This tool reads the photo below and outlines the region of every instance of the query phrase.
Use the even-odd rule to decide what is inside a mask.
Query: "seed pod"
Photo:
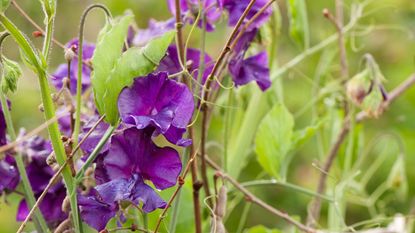
[[[68,213],[69,213],[71,209],[70,205],[70,201],[68,197],[69,196],[66,196],[62,204],[61,208],[63,212]]]
[[[218,197],[215,210],[215,214],[221,218],[223,218],[224,217],[226,213],[227,195],[227,189],[225,185],[223,185],[219,190]]]
[[[58,227],[55,229],[54,233],[67,233],[72,232],[72,224],[70,218],[67,219],[60,223]]]

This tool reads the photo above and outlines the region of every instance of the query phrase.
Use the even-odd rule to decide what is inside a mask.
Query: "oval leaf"
[[[168,47],[174,36],[174,32],[168,32],[162,36],[153,40],[143,48],[131,48],[126,51],[117,62],[105,84],[107,88],[104,97],[104,106],[107,122],[113,125],[117,124],[119,117],[117,105],[118,97],[123,88],[130,85],[136,77],[144,76],[150,73],[158,66],[159,62],[164,56]]]
[[[280,178],[280,167],[291,148],[291,141],[293,133],[294,122],[294,118],[284,105],[278,103],[265,117],[260,124],[257,132],[255,141],[257,158],[259,163],[264,169],[270,175],[276,178]]]

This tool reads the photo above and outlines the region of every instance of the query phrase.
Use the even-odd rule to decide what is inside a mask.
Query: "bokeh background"
[[[376,0],[368,7],[370,15],[365,18],[362,29],[371,29],[368,33],[356,36],[354,41],[348,41],[349,61],[352,75],[358,71],[362,55],[369,52],[374,56],[387,80],[385,86],[389,91],[415,71],[415,0]],[[392,158],[381,173],[375,175],[371,185],[374,190],[377,184],[376,180],[382,180],[399,152],[396,141],[402,142],[405,149],[405,164],[409,187],[408,197],[400,199],[393,195],[393,204],[385,205],[385,214],[398,213],[409,214],[414,206],[415,184],[415,87],[398,99],[380,119],[368,121],[363,127],[364,135],[363,146],[367,151],[365,155],[374,159],[384,152]],[[81,0],[58,0],[58,5],[55,32],[55,38],[64,43],[77,36],[78,26],[82,12],[90,3],[101,3],[107,5],[115,16],[129,9],[135,13],[137,27],[146,27],[148,20],[152,18],[163,20],[171,17],[165,0],[103,0],[99,1]],[[301,128],[310,123],[310,111],[302,108],[310,101],[313,79],[318,65],[324,55],[319,53],[308,58],[294,69],[284,75],[284,93],[287,106],[296,117],[296,127]],[[25,68],[23,78],[19,81],[18,92],[10,96],[13,104],[12,112],[16,128],[32,129],[44,122],[42,114],[39,110],[40,94],[35,75]],[[310,165],[318,159],[315,141],[311,140],[296,153],[290,172],[290,181],[314,190],[315,189],[318,172]],[[266,186],[253,189],[256,194],[268,202],[291,213],[304,217],[310,197],[275,186]],[[335,32],[334,28],[322,15],[323,8],[334,9],[334,0],[308,0],[307,4],[312,46]],[[276,55],[280,65],[284,64],[301,51],[288,36],[288,20],[285,1],[278,0],[282,14],[282,29],[280,37],[271,39],[279,41],[279,49]],[[18,195],[11,195],[6,198],[2,198],[0,204],[0,233],[15,232],[19,224],[15,220],[17,205],[20,198]],[[208,34],[207,41],[208,52],[214,57],[218,54],[229,30],[224,19],[215,32]],[[253,206],[248,214],[247,227],[262,224],[271,227],[277,226],[281,223],[262,209]],[[95,11],[87,18],[86,39],[93,43],[105,20],[101,12]],[[42,24],[43,16],[39,2],[32,0],[15,0],[38,24]],[[11,6],[6,14],[24,31],[30,36],[34,28]],[[353,205],[347,215],[348,224],[366,219],[370,216],[366,209]],[[253,159],[244,171],[243,180],[252,180],[262,170]],[[50,73],[60,63],[64,62],[63,51],[55,46],[52,51],[50,63]],[[235,232],[243,205],[239,204],[231,214],[227,223],[231,232]],[[12,40],[7,40],[3,52],[9,57],[19,60],[18,49]],[[191,44],[198,46],[198,32],[192,37]],[[345,0],[347,14],[352,1]],[[41,45],[41,39],[31,38],[37,45]],[[339,66],[333,65],[329,69],[338,70]],[[380,135],[395,135],[392,137],[384,137]],[[329,53],[333,46],[324,51]],[[372,142],[373,148],[367,148]]]

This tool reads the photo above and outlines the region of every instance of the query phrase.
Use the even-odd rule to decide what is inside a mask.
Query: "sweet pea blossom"
[[[103,160],[103,168],[109,180],[124,178],[128,179],[133,175],[140,175],[144,180],[149,180],[154,184],[156,188],[162,190],[175,185],[182,168],[181,160],[178,153],[175,149],[168,147],[161,148],[155,145],[151,139],[154,129],[151,127],[144,129],[137,129],[135,126],[124,130],[120,133],[112,136],[108,153]]]
[[[165,21],[157,21],[153,19],[150,19],[147,29],[139,29],[132,41],[133,46],[143,47],[144,46],[153,39],[163,35],[164,34],[169,31],[174,30],[175,26],[175,22],[176,22],[174,18],[172,18]]]
[[[167,54],[160,62],[160,64],[157,69],[159,71],[163,71],[167,72],[171,75],[181,72],[182,68],[180,64],[179,56],[177,52],[177,47],[174,45],[170,45],[167,50]],[[199,73],[201,53],[199,49],[189,48],[186,51],[186,67],[188,71],[192,74],[192,77],[197,78]],[[205,52],[203,64],[205,65],[202,77],[201,84],[204,84],[208,76],[212,70],[214,63],[209,55]]]
[[[30,184],[35,195],[35,197],[39,197],[51,179],[55,172],[53,170],[46,162],[47,157],[52,151],[51,143],[38,136],[36,136],[24,142],[21,149],[29,163],[26,168]],[[49,189],[44,199],[40,205],[40,209],[49,225],[55,226],[66,218],[67,214],[62,211],[61,208],[56,208],[61,206],[66,195],[66,190],[62,182],[58,182]],[[19,221],[23,221],[29,213],[29,210],[26,202],[23,198],[19,205],[16,219]]]
[[[244,33],[244,34],[237,43],[231,56],[230,61],[228,67],[233,80],[237,86],[244,85],[252,81],[256,82],[262,91],[264,91],[269,88],[271,84],[268,65],[268,57],[266,52],[261,52],[251,57],[245,58],[246,51],[247,51],[257,32],[257,30],[253,30]]]
[[[229,15],[229,22],[228,22],[230,26],[235,26],[239,19],[250,2],[250,0],[223,0],[223,7],[228,11]],[[268,19],[272,13],[272,8],[269,8],[257,18],[254,21],[248,28],[250,30],[261,27]],[[267,4],[268,0],[257,0],[252,7],[244,21],[245,23],[254,16],[261,8]]]
[[[118,108],[123,122],[128,125],[134,126],[138,129],[143,129],[150,126],[155,128],[154,135],[163,134],[168,141],[179,146],[187,146],[191,144],[191,140],[182,138],[191,119],[194,109],[194,102],[192,93],[185,85],[169,78],[167,72],[160,72],[155,74],[149,74],[148,76],[136,78],[131,86],[123,89],[119,96],[118,103]]]
[[[104,184],[99,185],[92,189],[88,195],[84,196],[78,196],[78,201],[80,208],[80,213],[83,220],[90,226],[99,231],[104,230],[109,220],[115,217],[120,208],[119,207],[119,202],[130,202],[136,205],[140,205],[142,202],[142,210],[147,213],[151,212],[158,208],[164,208],[166,204],[151,187],[146,184],[139,175],[134,175],[128,179],[122,178],[113,180]]]
[[[68,76],[68,65],[65,63],[59,65],[56,71],[52,74],[52,78],[51,80],[54,86],[58,89],[62,88],[63,84],[63,79]],[[76,90],[78,75],[78,61],[77,57],[74,57],[71,62],[70,71],[70,90],[72,94],[76,94]],[[84,91],[90,86],[91,82],[90,78],[91,72],[91,68],[84,64],[82,70],[82,91]],[[92,58],[95,49],[95,45],[87,42],[83,42],[83,60],[85,61]],[[78,39],[74,39],[67,43],[66,48],[75,48],[75,54],[77,54],[78,43],[79,43]]]
[[[17,186],[19,182],[19,174],[15,164],[14,158],[10,155],[6,155],[0,162],[0,195],[3,191],[8,190],[14,190]],[[6,130],[6,123],[4,115],[2,110],[0,107],[0,146],[7,145]]]
[[[215,27],[214,23],[218,21],[222,14],[222,0],[201,0],[202,8],[202,13],[205,18],[206,22],[206,31],[213,31]],[[199,0],[180,0],[180,4],[181,12],[184,16],[184,21],[186,22],[193,23],[199,11]],[[174,15],[176,14],[175,0],[168,0],[168,4],[170,12]],[[201,17],[197,25],[201,28],[204,28],[202,18]]]

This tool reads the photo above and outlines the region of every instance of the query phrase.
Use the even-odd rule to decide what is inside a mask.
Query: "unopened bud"
[[[73,60],[73,59],[76,55],[73,49],[71,48],[67,48],[69,49],[66,49],[64,54],[65,60],[69,62]]]
[[[56,164],[57,160],[56,162],[56,157],[54,152],[53,152],[51,153],[50,153],[46,160],[46,162],[48,166],[52,166]]]
[[[226,212],[227,196],[227,189],[225,185],[223,185],[219,190],[218,197],[215,210],[215,214],[220,217],[222,218],[224,217]]]
[[[17,82],[20,77],[21,77],[22,73],[22,72],[19,65],[15,62],[6,58],[7,57],[3,57],[3,73],[1,83],[1,87],[4,93],[13,92],[17,91]]]
[[[369,76],[369,72],[368,70],[364,70],[363,72],[357,74],[351,79],[347,82],[346,89],[348,97],[357,105],[360,106],[362,103],[365,97],[369,94],[371,87],[371,82]]]
[[[33,31],[32,34],[32,36],[36,38],[43,37],[43,33],[40,31]]]
[[[322,12],[324,17],[327,18],[331,17],[330,16],[330,11],[326,8],[324,8]]]
[[[69,213],[71,209],[70,205],[70,201],[68,196],[67,195],[63,201],[61,208],[64,213]]]

